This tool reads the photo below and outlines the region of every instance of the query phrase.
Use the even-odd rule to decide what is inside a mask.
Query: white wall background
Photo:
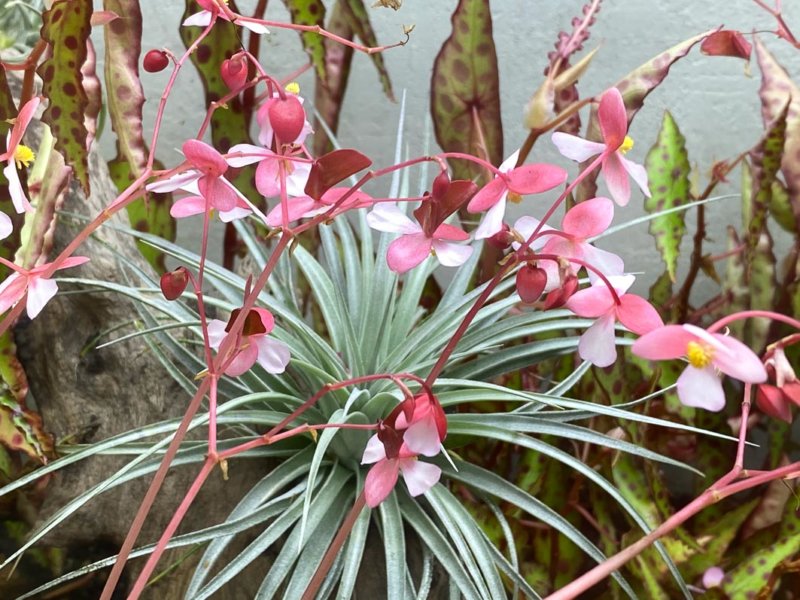
[[[669,108],[686,138],[691,157],[704,184],[713,161],[733,156],[755,144],[762,130],[758,91],[760,74],[754,63],[751,76],[742,60],[704,56],[697,49],[675,65],[665,83],[648,97],[630,132],[637,144],[628,157],[640,163],[654,142],[664,110]],[[598,93],[659,52],[698,33],[721,25],[746,31],[773,31],[773,19],[750,0],[605,0],[586,48],[601,47],[588,74],[579,84],[582,95]],[[506,156],[518,147],[527,135],[521,124],[522,109],[540,80],[558,31],[568,28],[572,17],[579,13],[584,0],[493,0],[492,5],[494,34],[499,60]],[[397,96],[407,90],[407,138],[411,154],[422,152],[432,65],[437,52],[450,32],[450,17],[457,0],[406,0],[400,10],[372,9],[369,13],[381,44],[402,39],[402,25],[415,24],[410,44],[384,53]],[[373,157],[376,166],[391,163],[399,107],[382,96],[376,73],[368,56],[356,55],[340,124],[340,142],[356,148]],[[205,111],[201,86],[192,66],[184,70],[168,107],[158,155],[168,166],[180,160],[173,150],[196,133]],[[145,49],[167,46],[178,54],[183,48],[177,34],[183,3],[143,0]],[[645,225],[604,242],[625,257],[628,270],[647,272],[641,283],[649,283],[663,270]],[[296,32],[275,29],[262,43],[262,60],[267,70],[282,78],[306,62]],[[800,81],[800,52],[767,32],[761,37],[795,79]],[[721,243],[728,220],[738,224],[738,198],[712,209],[711,235]],[[142,74],[149,100],[145,106],[146,129],[151,123],[167,74]],[[557,155],[548,140],[539,140],[531,159],[539,161],[557,161],[575,173],[575,167]],[[783,6],[788,22],[800,32],[800,2],[788,0]],[[642,196],[635,193],[628,208],[617,212],[618,222],[641,214]],[[278,20],[289,18],[281,2],[272,0],[266,18]],[[538,197],[514,208],[536,215],[546,202]],[[301,89],[313,99],[311,77],[300,78]],[[181,223],[181,239],[197,230],[196,223]],[[106,130],[101,143],[111,153],[113,136]],[[239,6],[244,14],[254,2],[240,1]],[[735,191],[737,186],[719,187],[721,193]]]

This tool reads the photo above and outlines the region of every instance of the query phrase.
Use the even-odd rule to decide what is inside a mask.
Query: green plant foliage
[[[351,28],[364,45],[371,47],[378,47],[378,41],[376,35],[372,26],[363,0],[338,0],[347,16],[348,21]],[[394,94],[388,71],[385,64],[383,53],[372,53],[370,57],[377,71],[383,91],[389,100],[394,101]]]
[[[297,25],[324,27],[326,10],[325,6],[321,0],[283,0],[288,9],[293,23]],[[325,60],[325,49],[324,38],[315,32],[309,31],[299,33],[303,46],[307,53],[318,77],[323,85],[327,84],[327,72]]]
[[[89,100],[83,86],[81,69],[87,57],[87,41],[89,37],[92,0],[58,0],[43,15],[42,38],[50,44],[51,56],[41,64],[37,71],[43,82],[43,95],[50,101],[41,119],[49,126],[56,141],[56,148],[62,155],[88,197],[89,183],[87,132],[84,122],[84,116],[89,106]]]
[[[497,58],[492,32],[492,23],[488,0],[460,0],[452,16],[452,32],[436,57],[431,83],[431,110],[437,142],[446,151],[463,152],[482,157],[497,166],[503,159],[503,144]],[[454,179],[470,179],[484,176],[483,170],[472,162],[452,161]]]
[[[685,204],[690,198],[690,188],[689,177],[691,169],[685,144],[685,139],[669,111],[665,111],[658,139],[647,155],[646,166],[652,196],[645,200],[645,207],[649,212],[658,211]],[[681,241],[686,228],[683,212],[676,212],[654,219],[651,223],[649,229],[664,260],[671,281],[675,281]]]

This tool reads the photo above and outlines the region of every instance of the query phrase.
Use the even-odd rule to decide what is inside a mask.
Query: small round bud
[[[162,71],[168,66],[169,62],[167,54],[161,50],[151,49],[153,50],[148,51],[143,60],[143,67],[145,71],[153,73]]]
[[[302,131],[305,121],[305,113],[301,103],[295,95],[287,94],[285,99],[277,98],[273,99],[270,105],[268,112],[269,120],[273,130],[281,143],[292,143],[298,138]]]
[[[526,303],[532,303],[538,300],[544,290],[547,283],[547,274],[545,270],[539,267],[530,264],[526,264],[517,272],[516,281],[516,285],[517,291],[522,301]]]
[[[189,280],[189,275],[188,271],[185,267],[181,266],[173,271],[165,273],[161,276],[160,285],[164,297],[168,300],[173,301],[180,297],[187,285]]]
[[[237,90],[244,86],[248,77],[248,64],[245,56],[241,53],[236,53],[231,58],[223,61],[220,67],[221,75],[222,79],[230,90]]]

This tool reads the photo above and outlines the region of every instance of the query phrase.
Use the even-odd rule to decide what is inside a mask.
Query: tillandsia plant
[[[0,492],[5,497],[85,459],[110,454],[132,457],[59,509],[43,515],[24,542],[2,559],[6,569],[61,524],[121,485],[149,478],[119,551],[19,594],[69,593],[84,577],[102,571],[104,600],[122,588],[131,599],[165,592],[194,599],[227,593],[263,598],[359,597],[572,598],[601,583],[609,598],[771,593],[796,566],[798,517],[787,494],[775,519],[775,485],[791,486],[800,465],[774,450],[765,469],[744,469],[753,401],[768,416],[790,421],[799,385],[793,368],[800,324],[790,313],[797,299],[797,224],[782,296],[766,294],[764,275],[777,272],[766,222],[770,214],[783,225],[797,217],[797,100],[793,85],[756,36],[767,133],[754,149],[716,167],[704,192],[690,193],[686,144],[669,116],[643,166],[629,134],[630,122],[673,63],[699,44],[707,54],[749,58],[750,42],[737,30],[711,30],[678,45],[591,98],[579,99],[576,85],[596,53],[577,59],[601,4],[591,0],[559,39],[542,82],[525,111],[527,142],[503,161],[497,68],[488,0],[460,0],[453,15],[453,31],[436,60],[431,94],[435,131],[443,150],[410,158],[404,150],[405,110],[402,103],[394,162],[380,167],[358,149],[339,147],[335,134],[310,148],[311,104],[293,78],[274,77],[259,59],[259,39],[277,28],[299,31],[325,90],[315,97],[331,130],[347,75],[327,70],[326,56],[358,51],[374,56],[395,46],[375,46],[362,2],[337,1],[327,30],[321,3],[288,2],[294,23],[266,20],[262,2],[251,16],[220,0],[189,2],[181,31],[188,48],[181,53],[152,48],[141,60],[145,72],[171,71],[158,106],[149,146],[144,142],[138,69],[141,23],[138,2],[117,0],[94,12],[91,2],[56,0],[43,14],[42,37],[22,61],[2,63],[4,198],[0,229],[7,275],[0,288],[1,333],[6,341],[23,312],[40,323],[57,291],[56,272],[73,296],[109,294],[130,300],[135,314],[91,337],[90,353],[141,340],[164,371],[139,373],[138,378],[171,377],[183,416],[139,426],[99,442],[56,446],[24,401],[26,384],[20,364],[7,352],[0,441],[45,463],[36,470],[20,468]],[[119,155],[109,164],[119,191],[89,218],[61,213],[81,224],[77,234],[58,247],[56,214],[73,178],[86,195],[96,182],[90,150],[102,104],[89,35],[92,23],[105,28],[108,107]],[[642,196],[667,270],[647,299],[636,293],[622,256],[594,244],[612,231],[614,213]],[[171,167],[154,160],[167,106],[188,60],[197,61],[209,104]],[[722,257],[704,256],[704,211],[716,186],[738,163],[745,164],[744,237]],[[648,447],[642,428],[717,447],[711,486],[691,464]],[[729,284],[711,305],[694,308],[691,294],[698,272],[725,258],[751,293],[734,295]],[[694,472],[704,489],[673,511],[660,466]],[[686,282],[672,295],[685,210],[698,210],[697,232]],[[769,491],[714,522],[699,519],[728,497],[769,484]],[[174,244],[174,219],[192,219],[201,233],[199,254]],[[230,229],[223,266],[209,260],[209,231],[217,216]],[[101,226],[122,231],[138,242],[147,263],[100,239]],[[169,475],[179,471],[191,477],[166,515],[157,503]],[[211,512],[182,528],[202,494],[215,480],[223,486]],[[697,417],[696,409],[714,414],[739,405],[733,435]],[[563,164],[527,161],[537,142],[549,140],[564,157]],[[37,153],[23,142],[41,104],[46,128]],[[115,258],[114,278],[96,279],[87,273],[101,251]],[[731,544],[737,538],[749,546],[767,545],[759,569]],[[781,11],[757,2],[779,21],[778,38],[797,45]],[[544,214],[508,217],[509,200],[525,209],[540,201]],[[16,105],[4,72],[15,69],[24,72]],[[234,499],[228,482],[246,471],[253,483]],[[164,523],[154,541],[138,539],[154,518]],[[453,270],[443,290],[432,276],[439,265]],[[579,110],[591,104],[588,134],[581,136]],[[110,220],[127,207],[134,228]],[[246,256],[238,271],[231,268],[234,255]],[[383,61],[374,61],[389,92]]]

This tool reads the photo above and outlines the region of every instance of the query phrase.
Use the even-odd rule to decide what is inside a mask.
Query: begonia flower
[[[561,223],[561,234],[541,236],[530,245],[531,249],[540,253],[557,255],[566,259],[573,258],[583,261],[598,270],[607,277],[622,275],[624,271],[624,261],[615,254],[595,247],[589,243],[588,239],[598,235],[606,230],[613,220],[614,210],[613,203],[608,198],[598,197],[577,204],[566,213]],[[535,218],[526,216],[517,220],[514,227],[520,237],[527,240],[541,223]],[[548,273],[548,283],[544,291],[555,289],[560,283],[559,267],[554,261],[541,261],[541,266]],[[590,280],[593,284],[598,281],[599,275],[591,269],[587,269]],[[556,231],[550,226],[541,226],[540,231]],[[576,273],[579,267],[571,264],[570,270]],[[513,246],[518,249],[521,244],[517,243]]]
[[[379,423],[378,433],[369,439],[363,455],[361,464],[374,464],[365,478],[364,492],[367,505],[371,508],[378,506],[393,490],[401,473],[411,496],[424,494],[440,480],[441,470],[438,466],[418,460],[418,455],[433,456],[439,453],[446,433],[446,417],[437,400],[425,394],[411,399],[406,399],[394,409],[387,419]]]
[[[601,155],[601,171],[613,199],[621,206],[626,206],[630,198],[630,187],[628,175],[633,179],[645,195],[650,196],[648,185],[647,172],[643,166],[628,160],[623,156],[633,147],[633,140],[627,135],[628,125],[626,109],[621,95],[617,88],[611,88],[601,96],[598,112],[598,118],[603,140],[602,143],[589,141],[570,134],[559,132],[553,133],[552,140],[563,156],[578,162],[583,162],[596,155]]]
[[[40,103],[40,97],[34,96],[20,110],[7,137],[6,150],[0,157],[0,162],[6,162],[3,173],[8,182],[9,193],[14,207],[17,213],[29,212],[33,210],[20,181],[18,171],[24,167],[28,168],[35,157],[34,152],[28,147],[21,143],[22,138]],[[11,233],[10,228],[11,223],[7,216],[3,215],[0,219],[0,239],[6,237]]]
[[[311,162],[297,161],[288,156],[277,154],[269,149],[249,144],[238,144],[231,147],[229,151],[228,164],[233,167],[240,167],[257,163],[255,178],[256,188],[265,197],[275,197],[280,195],[280,170],[282,167],[284,171],[286,195],[290,197],[305,195],[304,189],[311,169]]]
[[[274,135],[273,125],[270,116],[270,111],[275,103],[280,101],[280,96],[276,91],[272,97],[268,99],[261,105],[256,113],[256,121],[259,126],[258,142],[263,146],[267,148],[272,146]],[[313,129],[307,119],[305,119],[299,133],[294,139],[280,140],[283,144],[302,144],[310,133],[313,133]],[[287,87],[287,93],[294,94],[301,105],[304,103],[304,98],[298,94],[300,88],[295,84],[290,84]]]
[[[183,26],[198,26],[205,27],[210,24],[214,16],[225,21],[231,21],[230,17],[220,8],[219,3],[228,4],[227,0],[196,0],[203,10],[188,17],[182,23]],[[240,20],[235,20],[235,24],[239,25],[246,28],[256,34],[268,34],[269,30],[264,25],[250,21]]]
[[[351,188],[332,188],[324,193],[319,202],[306,195],[290,198],[287,207],[288,223],[304,218],[314,217],[327,211],[339,201]],[[373,201],[371,197],[358,189],[346,199],[337,209],[337,214],[351,209],[368,207],[372,205]],[[272,227],[280,227],[283,223],[283,211],[280,202],[267,215],[267,224]]]
[[[528,164],[515,167],[519,154],[519,150],[510,155],[498,168],[506,177],[498,176],[476,193],[467,206],[467,210],[472,213],[486,212],[474,234],[475,239],[489,238],[502,230],[507,201],[520,202],[523,195],[542,193],[563,184],[567,178],[567,172],[559,167],[547,164]]]
[[[237,376],[247,372],[257,361],[267,372],[275,374],[283,373],[290,359],[290,351],[286,344],[268,336],[274,327],[274,316],[265,308],[252,308],[247,316],[241,333],[241,337],[233,350],[234,356],[224,371],[228,376]],[[209,345],[217,351],[228,334],[240,311],[240,309],[233,311],[228,322],[214,319],[208,322]]]
[[[52,279],[43,277],[44,273],[51,268],[51,262],[33,268],[29,270],[18,268],[0,285],[0,314],[5,312],[23,298],[27,291],[26,310],[29,319],[35,318],[49,301],[56,295],[58,288],[57,283]],[[77,266],[89,261],[88,257],[75,256],[65,259],[56,270],[60,270]]]
[[[766,370],[760,359],[743,343],[727,335],[712,333],[690,324],[668,325],[654,330],[644,335],[633,343],[633,353],[643,358],[651,360],[668,360],[685,356],[689,364],[677,380],[678,399],[686,406],[699,407],[716,412],[725,407],[725,397],[718,371],[746,383],[763,383],[767,378]]]
[[[633,294],[626,293],[636,278],[632,275],[607,277],[618,297],[618,304],[607,285],[600,280],[590,287],[575,292],[566,302],[565,307],[580,317],[597,319],[580,337],[578,349],[580,357],[598,367],[607,367],[614,363],[617,358],[615,324],[618,321],[635,334],[642,335],[664,325],[663,321],[654,307],[644,299]]]

